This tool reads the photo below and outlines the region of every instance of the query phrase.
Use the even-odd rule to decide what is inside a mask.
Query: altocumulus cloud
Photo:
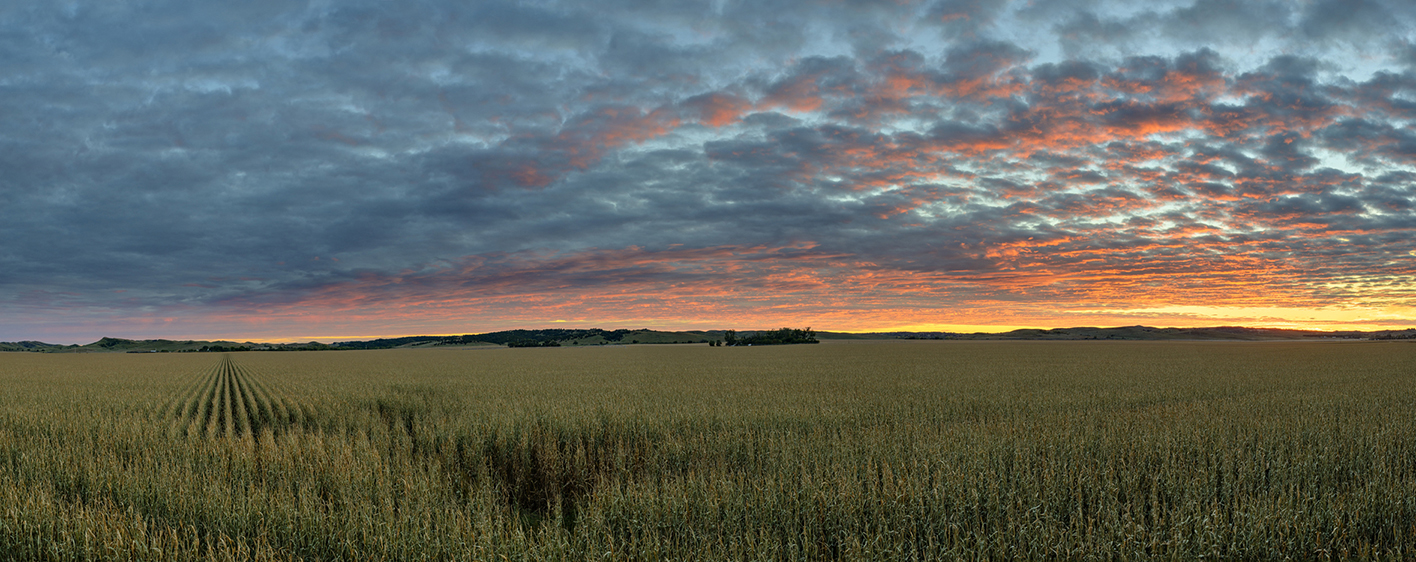
[[[88,341],[100,335],[285,338],[470,332],[569,321],[598,326],[687,328],[810,324],[828,330],[940,325],[1214,324],[1214,320],[1319,327],[1294,310],[1346,311],[1344,325],[1400,327],[1415,325],[1416,275],[1416,11],[1409,2],[1178,2],[1145,4],[1097,1],[945,2],[723,3],[656,5],[633,2],[9,2],[0,13],[0,340]],[[1161,312],[1197,307],[1246,311],[1232,317]],[[1254,316],[1267,307],[1287,316]]]

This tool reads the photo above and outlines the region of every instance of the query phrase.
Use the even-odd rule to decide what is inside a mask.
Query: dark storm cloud
[[[697,292],[723,283],[775,287],[810,303],[833,302],[826,279],[887,310],[895,288],[910,286],[913,300],[979,293],[1017,303],[1102,293],[1070,278],[1134,280],[1153,295],[1178,273],[1213,272],[1215,253],[1266,263],[1286,255],[1293,295],[1319,294],[1298,274],[1324,239],[1346,255],[1332,275],[1395,275],[1385,264],[1409,251],[1414,189],[1405,169],[1416,155],[1416,83],[1411,70],[1410,11],[1404,4],[1365,2],[1342,14],[1336,4],[1181,2],[1136,11],[1104,2],[948,2],[893,3],[848,2],[808,9],[789,3],[678,3],[330,2],[19,4],[0,8],[0,303],[6,326],[30,326],[47,316],[176,315],[321,303],[335,310],[429,304],[440,290],[503,311],[514,306],[488,302],[501,286],[544,300],[557,291],[580,303],[621,286]],[[1355,70],[1330,52],[1380,51],[1369,60],[1409,66]],[[34,336],[0,331],[0,340]]]

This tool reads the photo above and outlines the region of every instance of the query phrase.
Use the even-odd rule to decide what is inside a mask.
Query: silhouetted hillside
[[[675,332],[650,330],[554,329],[523,329],[453,336],[413,336],[342,342],[327,344],[317,342],[276,344],[245,342],[153,339],[137,340],[107,337],[86,345],[60,345],[34,341],[0,342],[0,352],[125,352],[136,353],[169,352],[294,351],[375,349],[446,346],[558,347],[627,344],[670,344],[722,342],[730,332],[739,344],[768,345],[775,343],[813,343],[817,340],[909,339],[914,340],[1231,340],[1235,341],[1306,340],[1416,340],[1416,328],[1401,330],[1322,332],[1318,331],[1239,327],[1157,328],[1145,326],[1128,326],[1111,328],[1085,327],[1049,329],[1024,329],[998,333],[908,332],[853,333],[782,329],[778,330],[724,331],[720,330]]]

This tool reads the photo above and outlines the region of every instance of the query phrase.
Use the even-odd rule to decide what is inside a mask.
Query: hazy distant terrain
[[[455,336],[415,336],[329,343],[265,343],[218,341],[133,340],[107,337],[86,345],[59,345],[33,341],[0,342],[0,351],[63,352],[159,352],[298,351],[407,348],[417,347],[510,345],[529,342],[562,346],[704,343],[723,340],[725,330],[692,331],[543,329],[539,330],[515,330]],[[1164,328],[1130,326],[1110,328],[1082,327],[1054,329],[1023,329],[1000,333],[907,332],[850,333],[840,332],[814,332],[822,340],[908,339],[915,340],[1236,340],[1240,341],[1353,339],[1362,340],[1416,339],[1416,329],[1361,332],[1351,331],[1334,332],[1236,327]],[[742,334],[753,334],[764,330],[743,330]]]

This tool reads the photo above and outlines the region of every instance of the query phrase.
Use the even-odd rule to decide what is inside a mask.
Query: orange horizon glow
[[[353,341],[420,336],[456,336],[522,329],[644,329],[673,332],[708,331],[732,329],[741,331],[768,330],[782,327],[811,328],[819,332],[866,334],[897,332],[1000,333],[1023,329],[1114,328],[1137,326],[1160,328],[1200,328],[1235,327],[1323,332],[1372,332],[1416,329],[1416,322],[1409,316],[1393,316],[1381,311],[1370,311],[1366,314],[1317,309],[1237,307],[1226,311],[1225,307],[1176,307],[1185,317],[1165,316],[1156,311],[1133,311],[1130,317],[1118,317],[1113,314],[1083,311],[1058,318],[1053,322],[985,323],[893,322],[885,319],[855,323],[829,324],[796,321],[780,316],[767,316],[760,319],[741,318],[733,321],[703,320],[670,320],[655,318],[597,320],[591,319],[524,321],[470,329],[431,329],[423,331],[401,331],[350,333],[346,335],[264,336],[244,336],[229,332],[221,335],[197,336],[158,336],[127,339],[173,339],[218,340],[260,343],[291,343]],[[1337,322],[1330,319],[1335,316],[1352,317],[1350,322]]]
[[[629,324],[621,326],[610,326],[586,322],[584,327],[564,329],[602,329],[608,331],[620,329],[636,330],[643,329],[664,332],[696,332],[731,330],[744,331],[772,330],[783,327],[810,328],[817,332],[853,334],[866,334],[908,332],[926,333],[933,332],[963,334],[1000,334],[1018,330],[1044,330],[1090,328],[1106,329],[1139,326],[1161,329],[1185,329],[1230,327],[1336,333],[1400,331],[1416,329],[1416,323],[1396,324],[1365,324],[1357,326],[1341,325],[1310,325],[1287,322],[1252,323],[1193,323],[1167,324],[1146,322],[1123,324],[1023,325],[921,324],[898,326],[889,325],[873,329],[835,329],[791,323],[769,327],[760,326],[707,328],[699,327],[676,327],[672,326],[654,327]],[[425,333],[397,333],[366,335],[285,337],[203,336],[136,337],[123,339],[152,339],[210,341],[228,341],[241,343],[292,344],[315,342],[326,344],[345,341],[363,341],[422,336],[445,337],[471,335],[523,329],[531,330],[563,328],[555,325],[528,325],[515,328]]]
[[[1166,262],[1146,258],[1146,253],[1186,249],[1178,243],[1156,243],[1128,249],[1084,249],[1089,241],[1065,237],[969,249],[997,265],[985,271],[909,271],[875,264],[847,254],[825,252],[811,241],[778,247],[754,246],[648,249],[638,247],[574,252],[524,252],[477,256],[389,275],[367,272],[352,279],[316,287],[288,301],[257,295],[223,303],[224,313],[127,320],[140,339],[217,339],[270,342],[343,341],[412,335],[460,335],[515,329],[571,328],[693,330],[810,327],[823,331],[858,333],[899,331],[1002,332],[1022,328],[1043,329],[1143,325],[1161,328],[1235,326],[1323,331],[1400,330],[1416,326],[1416,308],[1406,304],[1412,293],[1400,268],[1353,284],[1341,270],[1325,275],[1324,266],[1230,253],[1196,267],[1190,260]]]
[[[1286,54],[1244,69],[1208,47],[1113,61],[1032,62],[1033,53],[984,42],[929,53],[909,48],[869,57],[790,57],[748,79],[668,74],[623,89],[582,86],[526,115],[484,104],[459,118],[457,96],[437,93],[437,106],[454,118],[450,126],[485,130],[473,144],[397,141],[321,127],[315,136],[339,149],[379,147],[406,157],[342,200],[332,191],[317,198],[329,208],[285,202],[271,208],[281,225],[306,225],[301,213],[329,214],[298,231],[320,240],[316,267],[299,268],[252,251],[239,272],[211,276],[197,263],[186,277],[124,293],[103,269],[81,289],[48,289],[45,276],[11,297],[5,323],[74,339],[98,330],[162,337],[271,342],[334,341],[556,327],[681,330],[802,328],[851,333],[906,331],[974,332],[1140,325],[1164,328],[1232,326],[1337,332],[1416,328],[1416,259],[1408,102],[1394,65],[1368,79],[1329,79]],[[438,139],[438,119],[426,119],[427,128],[399,138]],[[147,277],[131,272],[120,279],[140,286]],[[641,87],[660,93],[636,98]]]

